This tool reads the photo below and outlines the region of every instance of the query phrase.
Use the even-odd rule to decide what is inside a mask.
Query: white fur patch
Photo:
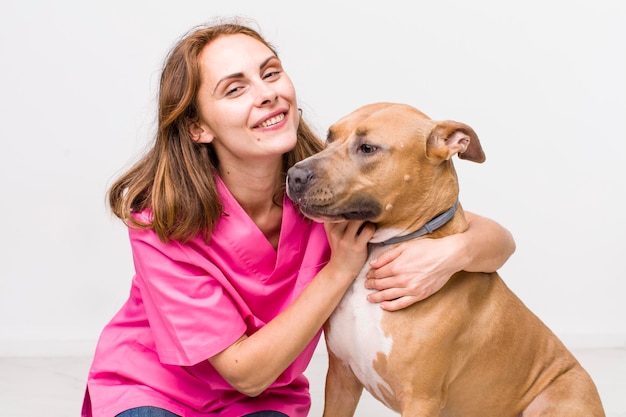
[[[391,388],[374,369],[373,363],[379,353],[389,356],[392,345],[392,339],[385,336],[381,326],[383,311],[378,304],[367,301],[366,297],[372,290],[366,289],[364,285],[366,272],[370,269],[367,263],[362,271],[347,291],[330,318],[330,329],[327,335],[328,347],[334,354],[348,365],[359,380],[367,390],[383,402],[385,397],[379,387],[383,387],[391,393]],[[370,255],[371,260],[387,248],[374,247]]]
[[[407,234],[409,232],[406,230],[384,228],[386,229],[378,229],[370,241],[372,243],[377,243],[385,241],[389,239],[403,234]],[[390,248],[384,248],[376,247],[370,254],[368,261],[377,257],[381,253],[389,249]],[[361,271],[362,274],[367,271]]]

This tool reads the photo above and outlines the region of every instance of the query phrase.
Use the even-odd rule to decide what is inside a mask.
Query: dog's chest
[[[328,347],[337,357],[348,365],[366,389],[379,398],[383,398],[380,387],[390,388],[374,369],[373,362],[381,354],[388,356],[392,345],[392,339],[385,336],[381,325],[384,312],[378,304],[368,302],[365,296],[372,291],[364,287],[366,273],[369,269],[368,263],[347,291],[329,320],[330,326],[326,334]],[[375,248],[370,255],[370,259],[374,258],[378,252]]]

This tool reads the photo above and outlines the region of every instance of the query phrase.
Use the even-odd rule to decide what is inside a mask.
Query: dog
[[[400,311],[387,312],[366,300],[365,273],[369,267],[365,266],[325,325],[324,330],[329,358],[325,392],[324,417],[353,416],[363,389],[385,405],[403,416],[522,417],[538,416],[599,417],[605,414],[596,386],[587,372],[558,338],[505,284],[497,273],[457,272],[439,292]],[[482,164],[485,156],[477,135],[469,125],[453,121],[434,121],[414,107],[399,103],[374,103],[362,107],[342,118],[329,128],[326,149],[295,164],[287,173],[287,194],[305,216],[317,221],[331,222],[352,219],[365,220],[376,224],[376,232],[370,244],[370,260],[404,240],[426,237],[439,238],[466,230],[467,224],[462,207],[458,201],[459,187],[452,156]]]

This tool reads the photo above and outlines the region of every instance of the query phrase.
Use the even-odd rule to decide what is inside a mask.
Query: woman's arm
[[[510,232],[494,221],[465,211],[469,227],[465,232],[438,239],[424,239],[406,242],[386,252],[370,264],[372,268],[369,272],[365,287],[377,290],[368,296],[369,302],[380,303],[382,309],[392,311],[404,308],[431,295],[443,287],[453,274],[462,270],[473,272],[492,272],[500,268],[515,251],[515,242]]]
[[[238,391],[250,396],[256,396],[262,392],[277,379],[280,375],[296,358],[317,334],[363,266],[367,256],[367,242],[373,237],[374,227],[369,225],[360,230],[362,222],[344,222],[325,225],[331,249],[331,259],[304,290],[292,305],[251,336],[243,336],[232,345],[208,360],[219,373]]]

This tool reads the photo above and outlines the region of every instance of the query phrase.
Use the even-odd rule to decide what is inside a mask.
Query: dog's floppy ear
[[[427,141],[427,155],[430,157],[438,157],[444,160],[449,160],[453,155],[458,154],[459,158],[481,163],[486,159],[477,135],[471,127],[463,123],[452,121],[442,121],[436,122],[436,126],[431,131]]]

